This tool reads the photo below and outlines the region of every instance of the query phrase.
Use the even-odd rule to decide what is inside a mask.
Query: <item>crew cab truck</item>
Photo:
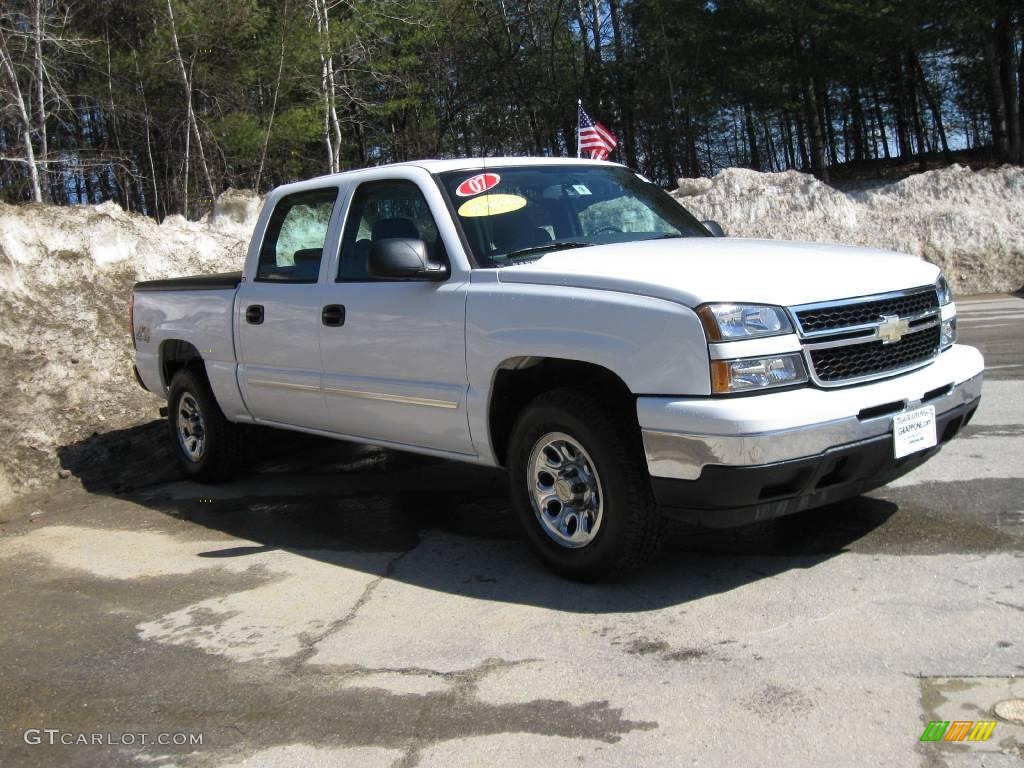
[[[904,474],[928,459],[971,418],[980,401],[983,361],[977,350],[956,343],[956,308],[938,268],[918,258],[862,248],[720,237],[649,180],[618,164],[583,160],[522,158],[420,161],[342,173],[279,187],[266,200],[240,273],[137,283],[131,321],[139,382],[168,400],[168,429],[186,473],[198,479],[224,478],[237,463],[245,424],[266,425],[507,469],[513,506],[534,549],[548,566],[567,577],[589,580],[611,578],[651,558],[667,515],[708,526],[731,526],[773,518],[860,494]]]

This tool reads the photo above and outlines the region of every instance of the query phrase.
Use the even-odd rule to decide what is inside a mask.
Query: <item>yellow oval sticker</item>
[[[462,217],[473,217],[494,216],[519,210],[527,205],[527,200],[521,196],[509,194],[486,194],[467,201],[459,207],[458,214]]]

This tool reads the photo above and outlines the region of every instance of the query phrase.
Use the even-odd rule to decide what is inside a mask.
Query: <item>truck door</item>
[[[286,195],[278,200],[268,220],[254,275],[240,286],[236,301],[235,318],[239,341],[239,382],[249,411],[257,421],[324,429],[325,410],[322,392],[319,339],[320,315],[319,279],[338,194],[337,186]]]
[[[330,429],[344,435],[470,454],[474,453],[469,433],[466,411],[465,310],[468,272],[454,270],[446,281],[374,278],[368,275],[367,260],[372,243],[378,239],[402,237],[423,239],[432,261],[448,263],[446,249],[436,221],[447,214],[435,188],[432,195],[437,208],[434,212],[417,183],[409,179],[393,178],[362,182],[353,193],[342,236],[337,272],[326,289],[324,307],[343,307],[343,323],[320,325],[324,393]]]

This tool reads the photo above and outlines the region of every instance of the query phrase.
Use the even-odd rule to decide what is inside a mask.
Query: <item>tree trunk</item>
[[[932,93],[919,59],[912,49],[910,52],[911,62],[916,70],[921,92],[930,111],[938,133],[944,162],[948,164],[952,162],[952,154],[949,147],[941,112],[941,107]]]
[[[183,160],[183,173],[182,194],[181,207],[183,216],[188,220],[189,181],[190,159],[190,144],[191,130],[190,119],[187,119],[185,130]]]
[[[677,183],[677,167],[672,138],[672,134],[667,125],[664,125],[661,132],[661,145],[663,161],[668,184],[673,185]]]
[[[253,187],[254,192],[258,193],[266,158],[266,154],[275,116],[283,70],[286,38],[286,26],[282,25],[279,65],[276,78],[267,128],[261,144],[261,148],[259,164]],[[283,16],[287,18],[288,4],[286,0],[283,9]]]
[[[324,140],[328,155],[329,172],[334,173],[340,170],[341,131],[336,106],[336,86],[329,23],[329,11],[326,0],[314,0],[314,8],[317,27],[321,66],[321,85],[325,111],[324,124]]]
[[[837,143],[830,98],[828,89],[825,85],[823,80],[817,79],[817,84],[818,88],[817,97],[821,112],[821,120],[823,121],[825,136],[827,143],[828,154],[832,165],[839,165]]]
[[[28,111],[6,43],[6,39],[0,35],[0,64],[8,80],[22,127],[21,135],[25,154],[25,163],[28,169],[34,203],[42,203],[42,195],[39,175],[31,135],[31,122]]]
[[[897,156],[901,161],[910,157],[912,153],[910,134],[910,125],[908,121],[907,102],[901,63],[898,57],[894,59],[893,80],[893,85],[895,97],[894,105],[896,121]]]
[[[1007,107],[1004,96],[1001,79],[1001,69],[996,45],[990,30],[986,30],[983,43],[984,60],[987,73],[987,83],[991,130],[994,151],[997,160],[1008,161],[1010,158],[1010,145],[1008,132]]]
[[[768,119],[762,119],[762,126],[766,155],[768,159],[767,166],[767,170],[771,172],[777,171],[780,167],[778,161],[775,144],[772,139]]]
[[[746,104],[743,109],[745,126],[749,145],[749,167],[758,171],[762,170],[762,162],[757,140],[756,132],[751,107]]]
[[[122,148],[118,126],[117,115],[113,94],[111,57],[109,31],[105,29],[106,58],[108,81],[108,101],[110,109],[109,119],[117,153],[117,161],[111,165],[112,169],[126,162],[125,155]],[[130,209],[129,195],[129,184],[121,179],[121,171],[115,174],[122,193],[122,205],[126,210]]]
[[[583,6],[583,0],[575,0],[574,4],[576,19],[579,31],[579,36],[580,46],[583,64],[583,74],[582,83],[589,85],[593,82],[591,71],[592,68],[590,51],[588,45],[588,41],[587,28]],[[589,90],[587,94],[579,94],[578,98],[591,95]]]
[[[160,213],[160,196],[152,149],[150,115],[141,74],[135,49],[132,49],[132,56],[137,78],[137,82],[142,102],[145,132],[146,153],[150,172],[153,195],[152,210],[146,212],[159,222],[164,218]]]
[[[1006,112],[1009,158],[1011,162],[1021,162],[1021,133],[1019,91],[1016,82],[1014,27],[1011,14],[1007,12],[1000,16],[995,26],[996,46],[999,56],[999,66],[1000,80]]]
[[[853,85],[850,89],[851,126],[853,149],[853,161],[863,161],[867,159],[867,133],[859,86]]]
[[[187,121],[194,135],[201,168],[203,172],[208,192],[212,202],[216,196],[206,160],[201,137],[194,111],[192,96],[192,84],[190,74],[191,68],[194,63],[194,55],[191,61],[189,70],[186,70],[181,52],[177,35],[171,0],[166,0],[171,34],[174,50],[185,92],[187,109]],[[187,197],[183,203],[187,208]],[[188,152],[186,147],[186,165]]]
[[[888,161],[891,157],[885,125],[885,121],[881,106],[881,100],[878,88],[877,83],[873,83],[873,97],[875,117],[878,125],[879,133],[879,137],[882,145],[884,158]]]
[[[807,148],[806,135],[807,131],[799,110],[794,115],[794,119],[796,127],[796,133],[797,145],[800,157],[800,170],[804,172],[811,169],[811,164]]]
[[[622,120],[621,128],[623,151],[625,156],[626,164],[635,169],[637,163],[636,144],[634,134],[634,124],[633,101],[630,95],[629,81],[631,80],[631,69],[626,66],[620,15],[619,0],[609,0],[609,10],[612,26],[616,68],[616,78],[619,113]]]
[[[829,171],[826,160],[825,137],[821,119],[821,109],[816,97],[816,83],[813,75],[809,75],[805,78],[804,87],[804,104],[805,118],[810,136],[811,152],[811,168],[814,175],[822,181],[828,183],[829,179]]]
[[[926,159],[927,150],[922,119],[914,74],[914,63],[911,57],[911,52],[907,51],[907,76],[906,81],[909,88],[908,95],[912,124],[914,129],[919,169],[923,171],[927,168]]]
[[[49,180],[48,156],[47,116],[44,92],[44,84],[45,80],[42,50],[42,41],[44,30],[44,22],[42,16],[43,0],[35,0],[34,43],[36,79],[37,121],[37,131],[39,135],[40,149],[39,159],[43,169],[43,177]],[[49,192],[49,182],[46,186]]]
[[[1019,110],[1024,108],[1024,20],[1022,20],[1020,38],[1021,51],[1018,57],[1018,72],[1017,76],[1018,86],[1017,101]],[[1024,135],[1021,136],[1021,144],[1020,155],[1017,162],[1024,165]],[[1021,133],[1024,134],[1024,117],[1019,117],[1018,124]]]
[[[796,162],[793,145],[793,134],[788,113],[783,111],[780,116],[780,123],[782,134],[784,141],[784,157],[787,170],[795,168]]]
[[[663,155],[665,159],[668,182],[672,184],[676,183],[676,164],[671,142],[668,138],[668,133],[672,131],[679,134],[677,98],[671,70],[669,66],[669,60],[666,40],[663,35],[661,40],[662,46],[663,65],[667,76],[667,83],[669,87],[669,105],[671,109],[671,119],[662,126],[662,135]]]

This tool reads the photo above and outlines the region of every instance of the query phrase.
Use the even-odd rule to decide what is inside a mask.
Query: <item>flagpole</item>
[[[582,99],[578,99],[577,126],[577,159],[581,159],[580,117],[580,113],[582,109]]]

